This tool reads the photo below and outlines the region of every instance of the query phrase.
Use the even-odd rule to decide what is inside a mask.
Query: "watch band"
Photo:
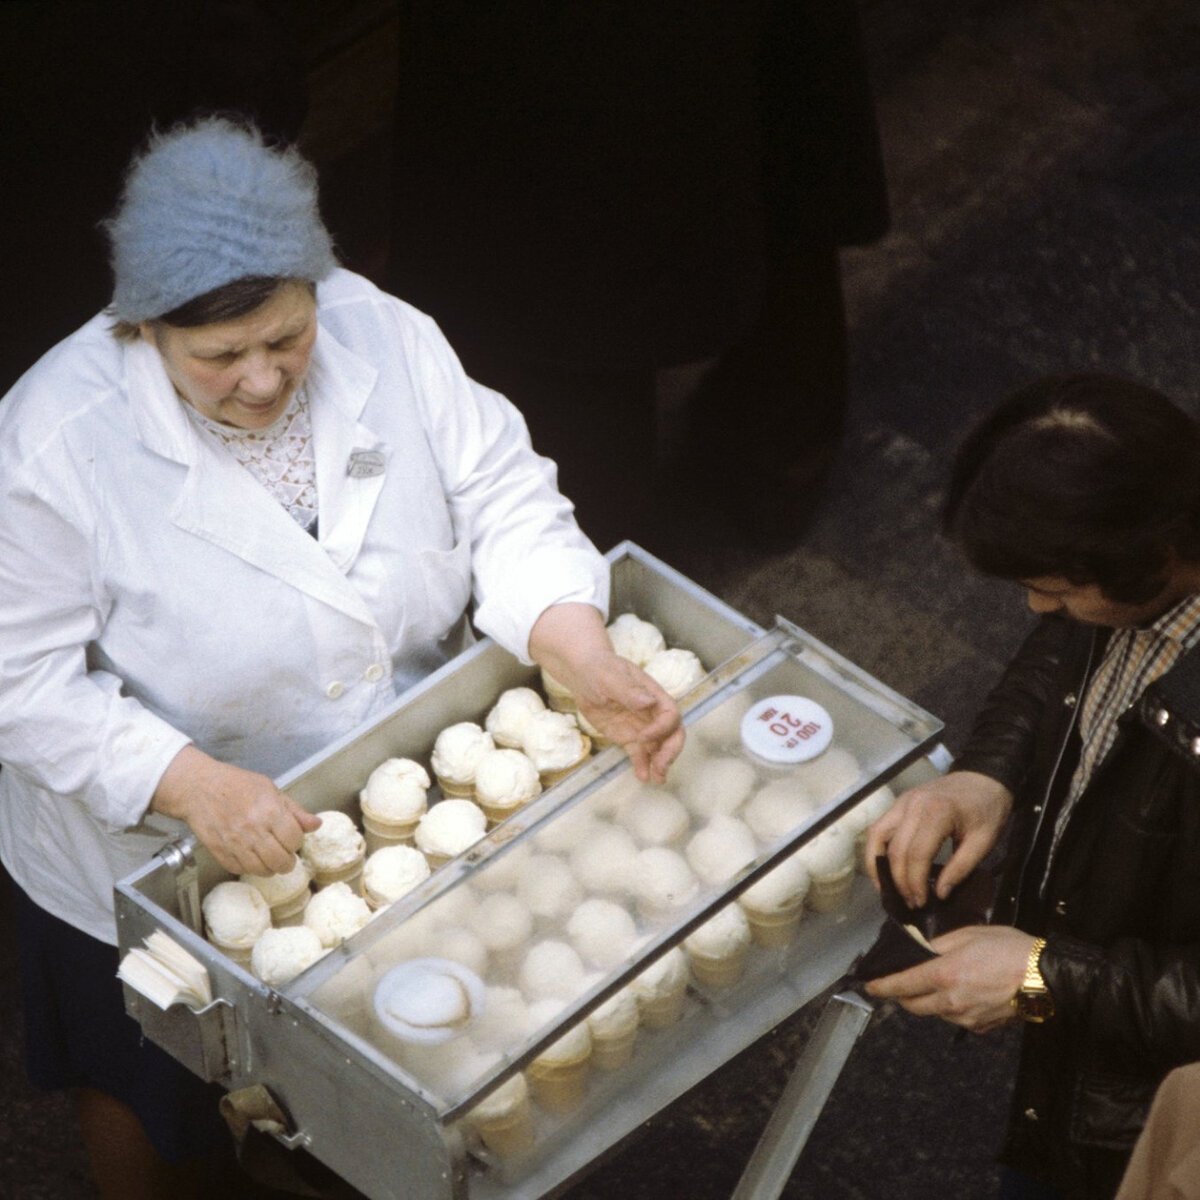
[[[1021,987],[1025,990],[1044,990],[1046,986],[1040,970],[1040,957],[1046,945],[1046,938],[1036,938],[1030,950]]]
[[[1044,1023],[1055,1015],[1055,1002],[1040,971],[1040,959],[1047,942],[1044,938],[1036,938],[1030,950],[1022,983],[1010,1000],[1014,1013],[1024,1021],[1036,1024]]]

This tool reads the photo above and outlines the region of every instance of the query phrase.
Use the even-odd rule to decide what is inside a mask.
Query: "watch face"
[[[1049,991],[1040,991],[1036,992],[1021,990],[1015,995],[1017,1014],[1024,1020],[1036,1023],[1041,1023],[1053,1016],[1055,1011],[1053,999]]]

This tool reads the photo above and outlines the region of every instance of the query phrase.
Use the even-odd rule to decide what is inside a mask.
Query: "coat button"
[[[330,700],[337,700],[344,692],[345,688],[343,683],[339,681],[333,681],[326,686],[325,693]]]
[[[375,683],[382,679],[385,673],[385,669],[383,665],[376,663],[370,665],[364,673],[364,677],[367,682]]]
[[[1039,1120],[1039,1116],[1036,1110],[1032,1107],[1025,1110],[1024,1115],[1025,1118],[1030,1121],[1035,1121]]]
[[[1164,708],[1159,708],[1154,715],[1154,720],[1157,725],[1163,727],[1167,725],[1170,719],[1170,714],[1168,710]]]
[[[1054,910],[1056,914],[1061,916],[1066,915],[1067,909],[1067,905],[1065,901],[1060,899],[1055,903]]]
[[[1068,708],[1073,708],[1077,702],[1077,697],[1075,693],[1069,693],[1065,695],[1063,702],[1064,706]]]

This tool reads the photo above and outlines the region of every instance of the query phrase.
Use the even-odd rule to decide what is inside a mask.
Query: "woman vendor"
[[[293,150],[267,145],[255,129],[210,117],[154,137],[130,168],[119,210],[107,224],[115,281],[112,305],[41,358],[0,404],[0,858],[17,884],[31,1078],[41,1086],[75,1088],[93,1171],[104,1195],[184,1194],[176,1163],[213,1146],[215,1111],[202,1085],[153,1046],[141,1046],[117,985],[112,886],[187,825],[230,872],[285,871],[315,819],[278,790],[270,780],[356,726],[470,643],[472,622],[523,661],[538,663],[575,692],[584,715],[628,751],[641,778],[660,778],[683,742],[677,707],[653,681],[613,652],[605,631],[608,565],[578,529],[550,462],[532,452],[522,418],[505,398],[468,380],[432,321],[338,265],[318,213],[314,169]]]

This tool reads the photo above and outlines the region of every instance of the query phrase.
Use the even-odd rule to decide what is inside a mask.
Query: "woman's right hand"
[[[869,829],[865,850],[866,864],[878,888],[875,864],[876,856],[886,854],[897,890],[910,906],[919,907],[926,902],[929,876],[934,858],[947,837],[953,838],[954,850],[939,874],[936,889],[943,900],[985,856],[995,843],[1011,811],[1013,794],[1002,784],[988,776],[972,771],[954,771],[903,792],[893,807]]]
[[[305,834],[318,828],[321,820],[301,807],[263,775],[218,761],[189,743],[174,757],[162,777],[151,801],[152,810],[184,821],[224,868],[236,874],[248,873],[267,875],[290,871]]]

